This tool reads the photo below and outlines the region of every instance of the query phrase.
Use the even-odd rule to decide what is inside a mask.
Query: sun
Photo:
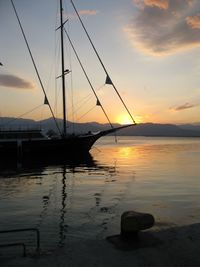
[[[118,116],[116,121],[118,121],[116,122],[122,125],[133,124],[132,118],[127,114],[122,114]],[[136,122],[136,123],[140,123],[142,121],[141,117],[137,116],[135,117],[134,118]]]
[[[133,122],[130,116],[128,115],[126,115],[122,114],[124,115],[119,115],[117,119],[117,123],[124,125],[128,124],[132,124]]]

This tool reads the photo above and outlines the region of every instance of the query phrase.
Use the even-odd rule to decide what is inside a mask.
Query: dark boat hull
[[[0,159],[8,160],[15,159],[19,161],[23,159],[30,158],[34,158],[38,159],[41,158],[49,159],[56,158],[77,159],[84,156],[86,154],[88,154],[91,148],[96,141],[101,137],[112,133],[124,128],[132,126],[133,125],[122,126],[117,128],[113,128],[108,130],[102,131],[95,134],[90,133],[83,135],[77,135],[79,136],[72,135],[65,138],[55,139],[43,139],[38,140],[34,139],[28,140],[0,141]]]
[[[45,156],[50,158],[54,156],[59,157],[69,157],[78,156],[83,154],[88,153],[94,143],[99,137],[98,135],[92,135],[88,136],[81,136],[83,137],[73,136],[61,139],[54,139],[38,140],[14,141],[8,141],[0,142],[0,157],[12,158],[37,157]]]

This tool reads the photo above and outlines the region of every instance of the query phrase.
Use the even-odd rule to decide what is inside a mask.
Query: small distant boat
[[[59,136],[55,137],[49,137],[41,132],[40,130],[22,130],[18,129],[12,130],[6,130],[0,129],[0,153],[1,157],[7,156],[10,157],[20,158],[44,156],[50,158],[54,155],[61,155],[65,157],[78,157],[89,152],[95,142],[101,137],[115,132],[121,129],[132,126],[136,124],[133,118],[112,81],[105,67],[96,50],[72,0],[70,1],[91,44],[106,74],[106,83],[112,85],[126,109],[132,119],[133,123],[129,125],[126,125],[115,128],[110,121],[83,67],[78,56],[78,55],[64,26],[67,21],[63,21],[63,0],[59,0],[60,4],[60,25],[56,30],[60,30],[61,48],[61,67],[62,73],[58,78],[62,78],[63,114],[63,126],[61,131],[58,126]],[[65,32],[84,73],[95,96],[97,101],[97,105],[101,107],[110,124],[111,129],[96,133],[88,132],[84,134],[67,134],[66,127],[66,112],[65,89],[65,76],[70,70],[66,70],[65,63],[63,36]],[[56,124],[56,120],[55,118],[40,77],[27,40],[15,6],[13,0],[11,2],[18,20],[20,27],[28,49],[41,86],[44,93],[45,102],[49,107]]]

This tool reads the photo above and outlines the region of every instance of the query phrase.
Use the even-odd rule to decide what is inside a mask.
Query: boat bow
[[[133,124],[124,125],[114,128],[113,128],[106,130],[102,131],[99,133],[99,137],[101,137],[109,134],[114,133],[120,130],[134,126],[138,125],[135,123]]]

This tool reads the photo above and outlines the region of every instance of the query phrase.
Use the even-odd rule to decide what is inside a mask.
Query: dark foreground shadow
[[[161,240],[153,235],[152,233],[148,232],[140,232],[138,235],[133,238],[124,238],[120,235],[117,235],[109,236],[106,238],[108,242],[109,242],[114,245],[115,248],[124,251],[128,251],[143,248],[152,247],[161,244]]]
[[[116,249],[115,242],[112,245],[104,240],[92,239],[82,239],[72,238],[68,240],[67,246],[50,255],[41,255],[38,259],[30,258],[25,259],[19,256],[18,259],[6,259],[1,260],[1,266],[30,266],[28,267],[36,266],[41,267],[46,265],[51,267],[56,266],[68,266],[74,266],[79,267],[83,266],[83,261],[86,266],[94,266],[98,267],[107,266],[113,266],[118,267],[125,266],[130,267],[134,266],[139,267],[200,267],[200,259],[199,255],[200,251],[200,223],[179,227],[172,227],[165,230],[153,231],[155,230],[147,231],[152,235],[147,234],[149,239],[151,235],[158,241],[156,244],[149,242],[147,246],[138,246],[136,250],[134,246],[128,244],[133,247],[127,251]],[[147,232],[144,232],[143,238],[146,239]]]
[[[111,236],[107,237],[107,241],[112,244],[113,248],[123,251],[130,251],[130,253],[126,254],[126,258],[132,258],[131,254],[136,256],[134,257],[141,257],[142,262],[142,266],[155,266],[186,267],[195,267],[200,266],[200,259],[199,255],[200,251],[200,223],[199,223],[189,225],[177,227],[171,227],[167,229],[161,230],[149,230],[145,232],[141,232],[137,239],[127,240],[122,239],[119,235]]]

